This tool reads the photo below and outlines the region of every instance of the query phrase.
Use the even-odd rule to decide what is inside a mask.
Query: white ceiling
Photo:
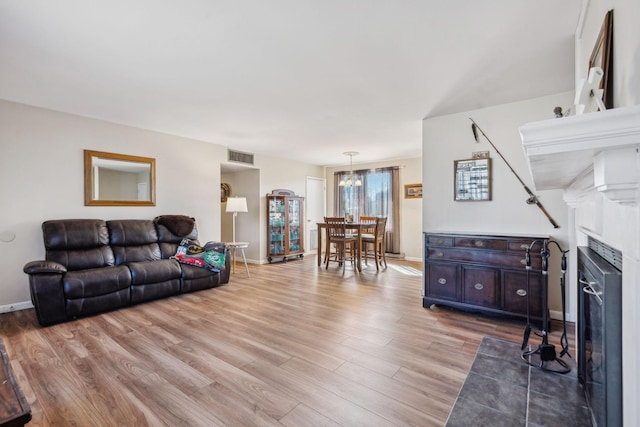
[[[387,159],[421,156],[421,119],[568,91],[574,89],[574,34],[583,0],[315,0],[184,0],[180,1],[158,0],[1,0],[0,5],[0,98],[8,100],[220,144],[238,150],[325,165],[349,164],[344,151],[360,151],[353,164]]]

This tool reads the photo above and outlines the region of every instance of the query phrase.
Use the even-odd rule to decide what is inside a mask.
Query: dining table
[[[370,222],[346,222],[346,228],[347,230],[356,232],[357,239],[356,254],[356,265],[358,272],[362,271],[361,253],[363,229],[368,229],[375,225]],[[317,257],[317,264],[319,267],[322,263],[323,249],[324,248],[323,241],[323,234],[326,241],[326,228],[327,224],[324,222],[317,222],[317,234],[318,232],[317,240],[318,244]]]

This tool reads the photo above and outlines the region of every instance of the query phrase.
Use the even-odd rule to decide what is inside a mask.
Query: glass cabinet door
[[[301,206],[300,199],[296,198],[292,198],[288,200],[289,238],[289,252],[297,252],[301,250],[300,237],[301,210],[300,207]]]
[[[269,200],[269,253],[273,255],[285,254],[285,239],[286,233],[285,210],[284,197],[271,197]]]

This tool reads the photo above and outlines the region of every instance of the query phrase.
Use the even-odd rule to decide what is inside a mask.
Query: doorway
[[[306,239],[308,243],[306,246],[306,253],[317,253],[318,244],[317,237],[317,223],[323,221],[326,211],[326,178],[306,177],[306,199],[305,197],[306,206],[305,213],[306,211],[307,231]]]

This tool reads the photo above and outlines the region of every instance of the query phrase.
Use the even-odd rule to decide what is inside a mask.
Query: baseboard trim
[[[34,307],[31,301],[23,301],[25,302],[21,302],[5,305],[0,306],[0,313],[5,313],[32,308]]]

